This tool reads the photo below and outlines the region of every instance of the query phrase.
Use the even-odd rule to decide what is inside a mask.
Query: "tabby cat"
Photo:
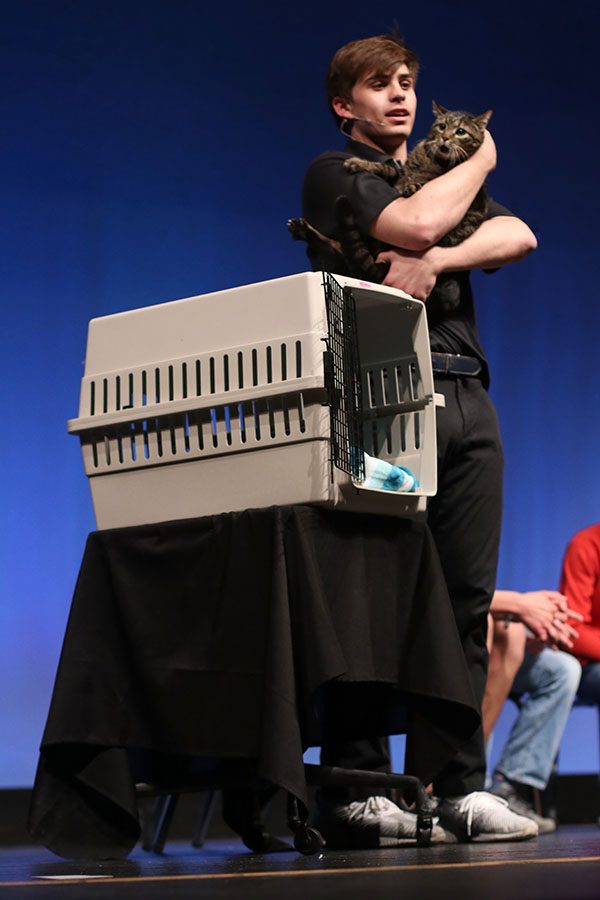
[[[384,178],[404,197],[409,197],[425,184],[471,156],[482,144],[486,127],[492,114],[491,109],[477,116],[461,111],[449,111],[433,101],[435,119],[426,138],[415,146],[402,168],[389,163],[376,163],[353,157],[345,161],[344,168],[351,172],[369,172]],[[288,221],[288,228],[295,239],[304,240],[315,248],[323,243],[340,256],[341,268],[353,276],[381,284],[387,273],[390,263],[375,261],[375,255],[386,246],[373,239],[364,237],[357,229],[351,204],[346,196],[340,196],[335,204],[339,241],[328,238],[316,230],[304,219],[292,219]],[[455,246],[472,234],[480,225],[487,211],[488,199],[486,188],[482,186],[462,220],[437,243],[441,246]],[[450,275],[441,274],[429,299],[436,300],[445,311],[451,311],[459,302],[460,291],[458,282]]]

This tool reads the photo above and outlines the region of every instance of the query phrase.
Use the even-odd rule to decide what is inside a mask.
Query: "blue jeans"
[[[594,703],[600,706],[600,662],[590,662],[582,667],[582,675],[577,697],[586,703]]]
[[[519,713],[495,769],[509,780],[541,789],[546,787],[559,747],[568,716],[579,685],[582,667],[574,657],[564,652],[545,649],[536,656],[526,653],[524,661],[515,678],[511,695],[519,695]],[[600,665],[599,663],[596,683],[600,700]]]

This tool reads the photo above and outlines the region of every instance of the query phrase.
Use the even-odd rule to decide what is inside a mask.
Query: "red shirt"
[[[574,641],[573,653],[583,662],[600,661],[600,523],[580,531],[571,539],[564,556],[560,588],[561,592],[566,595],[569,607],[583,615],[583,622],[573,624],[580,636]]]

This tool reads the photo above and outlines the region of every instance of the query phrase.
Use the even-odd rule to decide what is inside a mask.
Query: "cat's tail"
[[[345,195],[337,197],[335,209],[339,239],[344,257],[351,273],[354,277],[363,278],[375,283],[381,283],[389,270],[389,262],[376,262],[363,236],[357,226],[353,210],[350,202]]]

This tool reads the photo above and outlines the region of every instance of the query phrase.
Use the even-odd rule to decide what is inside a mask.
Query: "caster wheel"
[[[294,837],[294,846],[297,851],[305,855],[311,855],[316,853],[323,848],[325,842],[319,831],[314,828],[309,826],[305,826],[297,831]]]
[[[245,829],[241,835],[243,843],[252,851],[256,853],[267,853],[271,847],[273,840],[271,834],[263,828],[259,826],[254,826]]]
[[[422,847],[430,846],[433,823],[431,813],[418,813],[416,830],[417,846]]]

